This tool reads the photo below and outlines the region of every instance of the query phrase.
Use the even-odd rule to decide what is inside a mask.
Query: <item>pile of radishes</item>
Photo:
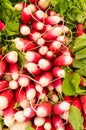
[[[71,53],[68,48],[69,40],[69,35],[71,35],[71,31],[64,24],[64,20],[59,14],[54,11],[49,9],[50,4],[49,0],[30,0],[30,4],[22,3],[15,5],[16,10],[21,12],[20,29],[20,37],[16,37],[13,41],[17,49],[23,53],[25,57],[25,63],[22,68],[19,68],[18,63],[18,54],[15,50],[7,52],[4,56],[0,55],[0,116],[3,118],[5,126],[9,128],[9,130],[24,130],[29,124],[36,130],[73,130],[73,129],[69,122],[69,112],[71,104],[76,106],[80,109],[80,101],[79,97],[75,98],[71,97],[64,97],[61,101],[58,95],[62,96],[62,82],[65,77],[65,73],[64,66],[72,66],[73,58]],[[75,104],[73,104],[72,100],[76,100]],[[75,105],[77,101],[78,104],[79,105]]]

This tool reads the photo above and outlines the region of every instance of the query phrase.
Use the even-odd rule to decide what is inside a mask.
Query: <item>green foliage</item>
[[[30,126],[27,126],[25,130],[33,130],[35,129]]]
[[[86,90],[85,89],[81,89],[79,85],[80,83],[80,77],[79,73],[73,73],[75,72],[71,73],[68,73],[66,77],[64,79],[62,85],[62,91],[64,95],[71,96],[83,95],[86,94]]]
[[[74,130],[84,130],[83,125],[84,120],[81,112],[78,108],[72,105],[70,108],[69,115],[69,121],[72,126]]]

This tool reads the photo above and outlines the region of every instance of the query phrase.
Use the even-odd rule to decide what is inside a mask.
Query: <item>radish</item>
[[[17,80],[19,76],[19,68],[17,63],[12,63],[14,64],[9,64],[9,70],[11,74],[13,80]]]
[[[46,56],[45,54],[46,59],[50,61],[54,58],[54,54],[53,51],[49,50],[48,52],[47,50]]]
[[[31,3],[36,4],[38,4],[36,3],[40,0],[29,0]]]
[[[26,7],[22,10],[21,15],[21,20],[23,24],[28,24],[31,18],[31,12],[29,12],[27,7]]]
[[[14,7],[16,10],[17,11],[21,11],[28,5],[26,3],[22,2],[15,4]]]
[[[37,93],[38,100],[42,101],[40,100],[44,101],[48,101],[47,92],[44,88],[42,91],[43,92],[37,92]]]
[[[82,111],[82,107],[81,103],[80,98],[78,95],[77,97],[73,97],[72,100],[72,105],[73,105],[80,109],[80,111]]]
[[[35,88],[37,92],[42,93],[43,89],[43,88],[40,84],[36,83],[35,84]]]
[[[24,115],[31,120],[34,116],[35,118],[35,113],[36,115],[35,111],[30,107],[32,106],[28,106],[28,107],[24,109]]]
[[[23,38],[17,37],[19,38],[15,38],[14,41],[15,44],[17,49],[19,49],[21,51],[25,51],[26,53],[26,51],[35,49],[36,45],[31,41],[25,38]]]
[[[51,101],[55,103],[57,103],[59,100],[58,93],[57,95],[56,91],[53,90],[53,92],[51,96],[50,97]]]
[[[67,123],[69,120],[69,111],[68,111],[64,112],[64,113],[60,115],[61,119],[65,120]]]
[[[13,99],[12,101],[8,107],[4,110],[4,122],[6,126],[10,127],[14,124],[15,118],[14,120],[14,115],[16,111],[14,108],[15,102]]]
[[[17,111],[14,115],[14,119],[19,122],[22,123],[26,121],[26,116],[25,118],[23,110],[19,110],[21,111]]]
[[[51,120],[48,116],[46,119],[46,121],[44,125],[44,129],[47,130],[51,130],[52,128]]]
[[[25,54],[25,59],[29,62],[38,63],[38,62],[42,57],[38,52],[32,51],[27,51]]]
[[[49,91],[55,90],[54,89],[54,84],[52,83],[50,83],[47,87]]]
[[[40,76],[39,83],[42,87],[46,87],[47,86],[52,82],[53,78],[52,73],[50,72],[45,72]]]
[[[76,36],[78,37],[85,33],[84,24],[82,23],[78,23],[76,27]]]
[[[85,115],[86,113],[86,95],[82,95],[81,97],[80,95],[80,99],[82,106],[82,108]]]
[[[36,75],[41,74],[42,71],[40,69],[36,63],[34,63],[30,62],[26,64],[25,67],[27,68],[28,72],[32,74],[32,75]]]
[[[22,123],[15,121],[15,122],[10,128],[10,130],[16,130],[14,129],[19,130],[25,130],[27,128],[25,127],[31,126],[32,122],[31,124],[31,121],[26,121]]]
[[[53,29],[53,28],[54,27],[49,24],[45,25],[44,26],[44,27],[42,31],[43,32],[45,33],[50,30]]]
[[[17,89],[19,86],[17,81],[15,80],[11,80],[9,83],[9,88],[13,90]]]
[[[54,105],[53,110],[54,114],[58,115],[62,114],[67,111],[69,111],[70,107],[70,103],[66,102],[67,101],[63,101],[59,103]]]
[[[4,21],[3,23],[0,19],[0,31],[2,31],[6,28],[5,27]]]
[[[36,112],[37,116],[42,117],[46,117],[50,115],[52,111],[52,104],[49,102],[44,102],[40,104],[39,104],[36,110]]]
[[[56,77],[60,78],[64,78],[65,76],[65,70],[60,67],[54,67],[52,71],[53,75]]]
[[[18,61],[18,53],[15,51],[11,51],[5,54],[5,60],[9,63],[11,64],[19,62]]]
[[[21,91],[18,87],[15,91],[15,96],[17,103],[18,101],[19,106],[22,106],[20,107],[24,108],[28,107],[29,103],[26,97],[26,93],[24,88],[21,89]]]
[[[57,36],[61,35],[63,32],[62,27],[61,26],[57,26],[55,27],[54,27],[50,30],[44,34],[43,38],[47,40],[53,40],[57,38]]]
[[[36,21],[43,21],[43,19],[45,15],[44,11],[43,11],[39,9],[40,10],[38,10],[34,13],[34,17]]]
[[[61,22],[62,21],[64,20],[59,16],[57,15],[52,15],[54,16],[49,16],[44,19],[44,23],[46,24],[55,25]]]
[[[37,39],[36,44],[39,46],[43,46],[45,43],[45,39],[43,37],[39,37],[41,38]]]
[[[36,116],[34,119],[34,123],[36,127],[37,125],[37,128],[44,125],[45,121],[45,118]]]
[[[35,98],[36,94],[35,86],[34,85],[30,83],[26,88],[26,95],[27,99],[31,101],[31,100]]]
[[[47,13],[49,16],[53,16],[57,14],[56,13],[54,10],[49,9],[47,12]]]
[[[9,84],[9,82],[5,80],[0,80],[0,92],[7,88],[8,88]]]
[[[58,79],[55,81],[54,82],[54,87],[57,92],[61,94],[62,92],[62,79],[60,79],[62,78]]]
[[[32,41],[37,41],[37,38],[38,40],[41,36],[41,33],[35,30],[31,30],[30,35],[29,33],[28,38]]]
[[[25,36],[30,34],[30,27],[26,25],[22,24],[20,27],[20,31],[21,35]]]
[[[54,60],[53,64],[56,66],[64,66],[71,65],[73,61],[73,59],[70,55],[64,54],[61,55]]]
[[[6,109],[8,107],[12,100],[14,95],[13,93],[14,92],[10,90],[6,90],[1,93],[0,94],[0,110]]]
[[[51,69],[52,65],[50,61],[46,59],[43,58],[39,60],[38,64],[39,68],[43,70],[43,71],[47,71]]]
[[[50,47],[49,47],[51,51],[55,52],[59,51],[59,50],[61,47],[62,43],[58,41],[54,41],[50,43]]]
[[[38,127],[34,125],[34,127],[33,125],[34,130],[44,130],[43,126]]]
[[[29,10],[27,11],[31,13],[31,17],[33,12],[34,13],[35,13],[37,9],[36,8],[35,4],[28,4],[27,9]]]
[[[4,60],[0,60],[0,79],[2,77],[5,72],[7,65],[6,61]]]
[[[57,115],[53,115],[52,117],[52,121],[54,125],[55,129],[56,130],[65,130],[65,127],[62,119]]]
[[[21,87],[25,87],[29,85],[30,81],[30,79],[26,76],[28,75],[22,75],[18,77],[18,83],[20,86]]]
[[[50,0],[40,0],[38,1],[38,5],[42,10],[46,10],[48,7],[50,3]]]
[[[69,122],[68,122],[66,126],[66,130],[74,130]]]
[[[40,54],[44,56],[45,56],[48,50],[48,47],[46,46],[41,46],[38,51],[39,53]]]
[[[72,104],[72,96],[64,96],[64,101],[66,101],[71,104]]]
[[[44,25],[42,22],[35,22],[32,24],[32,28],[39,31],[43,29]]]

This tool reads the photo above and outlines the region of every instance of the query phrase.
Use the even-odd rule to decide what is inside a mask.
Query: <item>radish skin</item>
[[[50,115],[52,111],[52,104],[49,102],[44,102],[40,104],[39,105],[36,110],[36,112],[37,116],[42,117],[46,117]]]
[[[31,121],[26,121],[22,123],[15,121],[15,123],[8,129],[12,130],[16,130],[14,129],[18,130],[22,129],[20,130],[25,130],[26,128],[27,127],[32,125]]]
[[[28,86],[29,82],[30,84],[30,79],[25,75],[21,75],[23,76],[19,76],[18,79],[18,83],[21,87],[25,87]]]
[[[17,63],[14,63],[9,65],[9,70],[11,74],[11,76],[13,80],[17,80],[19,76],[19,68]]]
[[[48,7],[50,3],[50,0],[40,0],[38,1],[38,5],[42,10],[46,10]]]
[[[28,10],[26,6],[22,11],[21,14],[21,20],[23,24],[28,24],[31,18],[31,14]]]
[[[45,72],[40,76],[39,83],[42,87],[45,87],[49,85],[53,79],[52,73],[47,71],[48,72]]]
[[[53,75],[56,77],[60,78],[64,78],[65,76],[65,70],[59,67],[54,67],[52,71]]]
[[[62,119],[57,115],[53,115],[52,119],[53,125],[54,123],[55,130],[65,130],[65,127]]]
[[[8,88],[9,84],[9,82],[5,80],[0,80],[0,92],[7,88]]]
[[[31,107],[31,106],[28,107],[24,109],[24,114],[27,118],[31,119],[36,116],[34,115],[36,114],[35,112]]]
[[[43,126],[43,125],[45,122],[45,118],[36,116],[34,119],[34,124],[38,127]]]
[[[6,52],[5,59],[6,61],[11,64],[16,63],[17,63],[18,59],[18,53],[15,51],[11,51],[7,53]]]
[[[46,59],[43,59],[43,58],[39,60],[38,64],[39,68],[43,70],[44,71],[49,71],[50,70],[52,66],[51,62]]]
[[[12,100],[14,95],[12,91],[10,90],[6,90],[1,93],[0,94],[0,110],[2,110],[8,107],[9,106],[9,102],[10,104]]]
[[[25,59],[29,62],[31,62],[38,63],[38,62],[42,57],[38,52],[32,51],[27,51],[25,54]]]
[[[20,31],[21,35],[25,36],[30,34],[30,30],[29,26],[25,25],[21,25],[20,27]]]
[[[15,102],[13,99],[11,103],[4,111],[4,122],[6,126],[10,127],[14,124],[15,118],[14,120],[14,115],[16,111],[14,108]]]
[[[67,111],[69,111],[70,107],[70,104],[68,102],[64,101],[62,101],[62,102],[54,105],[53,110],[54,114],[58,115],[62,114]]]

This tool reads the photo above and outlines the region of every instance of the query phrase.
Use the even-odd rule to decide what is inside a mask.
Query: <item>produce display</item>
[[[18,0],[1,0],[0,3],[0,59],[0,130],[86,130],[86,31],[85,27],[86,13],[86,0],[24,0],[26,1]]]

